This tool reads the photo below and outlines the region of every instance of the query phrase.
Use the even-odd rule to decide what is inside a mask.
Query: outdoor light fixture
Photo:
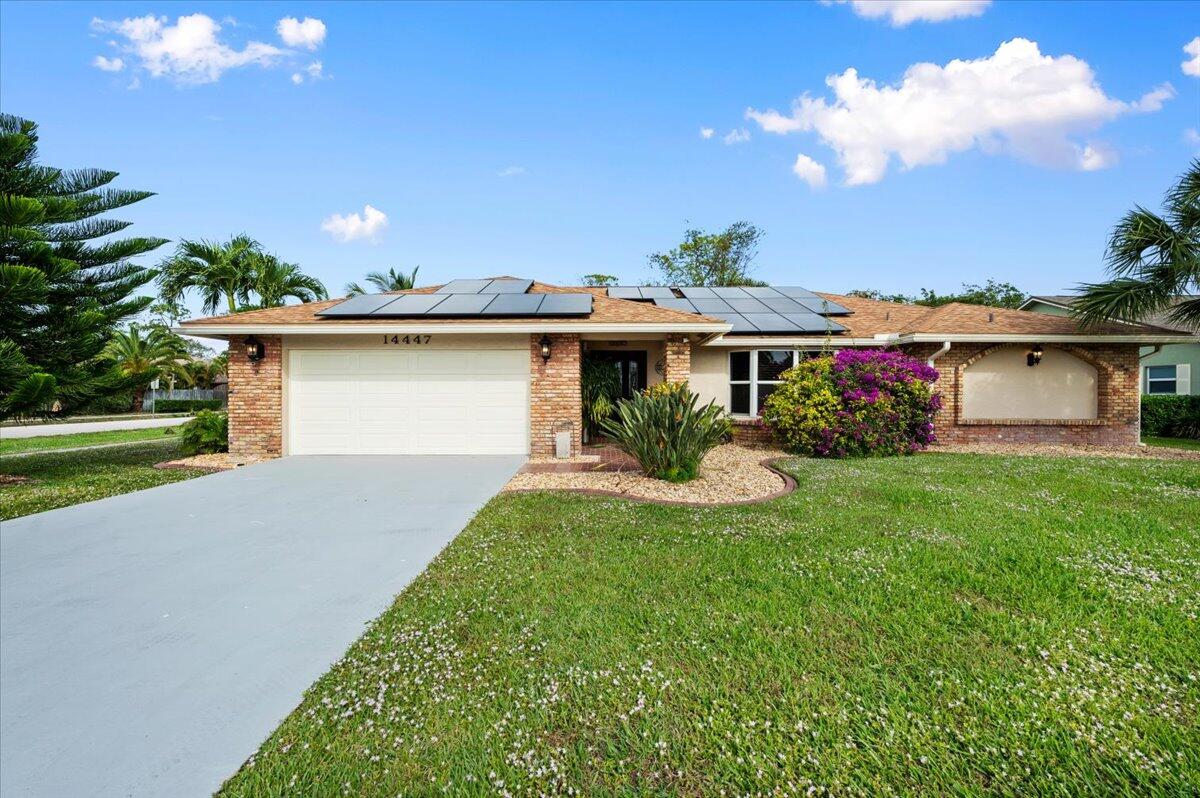
[[[544,334],[539,341],[540,351],[541,356],[544,362],[548,362],[551,356],[551,341],[548,336]]]
[[[1041,344],[1035,344],[1032,350],[1027,355],[1027,366],[1032,367],[1037,366],[1041,362],[1044,352]]]
[[[246,358],[251,362],[257,362],[264,358],[265,350],[264,344],[252,335],[246,338],[245,343]]]

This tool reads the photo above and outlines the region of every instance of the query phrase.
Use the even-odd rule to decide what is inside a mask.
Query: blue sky
[[[1043,294],[1101,277],[1103,242],[1112,223],[1135,202],[1152,206],[1200,147],[1200,78],[1184,72],[1185,46],[1200,34],[1200,11],[1189,3],[994,3],[942,21],[900,21],[846,4],[468,5],[269,3],[4,3],[0,7],[0,105],[41,124],[43,161],[59,166],[100,166],[121,171],[120,185],[159,192],[125,213],[139,234],[220,239],[244,231],[325,281],[332,292],[371,269],[420,266],[423,281],[509,273],[571,284],[586,272],[608,272],[634,283],[647,275],[646,253],[675,245],[688,224],[712,230],[744,218],[766,229],[756,276],[828,291],[946,289],[991,277]],[[341,242],[333,215],[362,217],[368,204],[388,218],[371,236]],[[839,92],[825,82],[851,69]],[[182,37],[177,18],[198,14],[192,23]],[[810,104],[793,112],[792,101],[808,93]],[[813,162],[796,174],[800,154]]]

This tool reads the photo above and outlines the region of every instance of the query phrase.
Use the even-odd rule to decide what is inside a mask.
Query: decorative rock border
[[[758,464],[782,479],[784,486],[779,490],[760,497],[730,501],[712,502],[698,502],[652,498],[596,488],[548,488],[506,488],[503,493],[565,492],[600,497],[615,498],[637,503],[702,509],[709,508],[759,504],[781,498],[793,492],[797,486],[795,479],[774,465],[791,457],[783,455],[762,459]],[[528,473],[546,473],[544,472],[524,472]]]

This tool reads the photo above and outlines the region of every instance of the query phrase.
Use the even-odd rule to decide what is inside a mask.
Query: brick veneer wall
[[[245,355],[245,338],[238,337],[230,340],[228,354],[228,412],[230,453],[237,456],[274,457],[282,454],[282,344],[280,336],[257,336],[265,347],[264,358],[252,364]]]
[[[685,382],[690,379],[691,369],[691,345],[687,337],[682,335],[669,335],[666,340],[665,345],[664,369],[663,378],[664,382]]]
[[[732,419],[732,438],[735,443],[751,446],[766,446],[775,443],[774,435],[769,428],[758,419]]]
[[[943,396],[943,407],[935,419],[935,429],[940,443],[998,442],[1015,443],[1053,443],[1122,446],[1136,445],[1140,438],[1139,346],[1130,344],[1090,345],[1060,345],[1056,346],[1095,366],[1097,371],[1097,418],[1093,420],[1071,421],[1043,420],[993,420],[961,419],[962,376],[964,369],[995,349],[1013,346],[1028,348],[1028,344],[955,344],[934,363],[940,375],[936,388]],[[926,359],[941,346],[937,344],[920,344],[904,348],[908,353]]]
[[[581,372],[581,344],[579,335],[571,333],[549,334],[552,355],[548,362],[541,358],[540,334],[530,335],[531,379],[530,402],[530,445],[532,455],[553,455],[555,451],[555,433],[569,425],[572,433],[571,455],[578,455],[581,450],[582,423]]]

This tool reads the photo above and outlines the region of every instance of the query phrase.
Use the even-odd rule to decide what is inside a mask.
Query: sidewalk
[[[177,417],[70,423],[38,424],[0,427],[0,439],[14,439],[47,436],[55,436],[82,433],[167,427],[179,426],[189,420],[194,416],[175,416]]]

